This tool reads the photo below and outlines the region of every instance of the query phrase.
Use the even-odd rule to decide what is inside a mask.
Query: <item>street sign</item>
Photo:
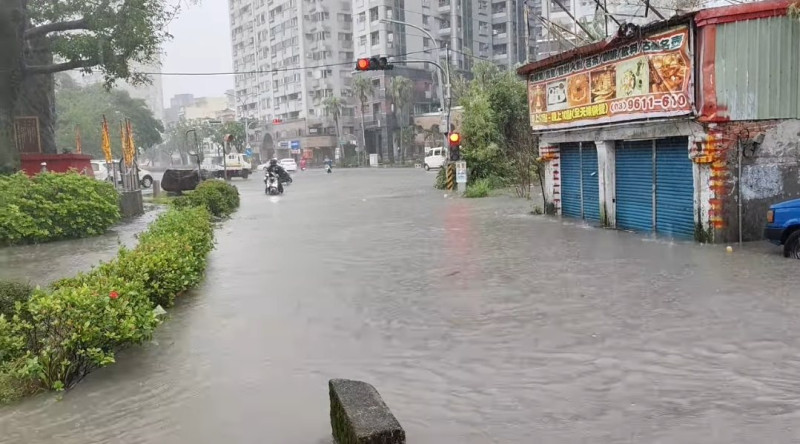
[[[250,156],[252,156],[252,150],[249,146],[245,151],[245,155]]]
[[[289,142],[287,141],[280,141],[279,144],[280,148],[289,148]]]
[[[290,143],[290,148],[293,150],[298,150],[301,148],[300,144],[300,140],[292,140]]]
[[[467,184],[467,168],[466,161],[455,161],[456,169],[456,183],[461,184]]]

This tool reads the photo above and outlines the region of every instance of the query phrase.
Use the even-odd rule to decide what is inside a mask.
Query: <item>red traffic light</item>
[[[454,147],[460,145],[461,139],[460,134],[456,132],[454,132],[449,134],[448,138],[449,140],[450,146]]]
[[[359,71],[388,70],[393,70],[393,65],[389,62],[387,57],[371,57],[369,58],[361,58],[357,60],[356,65],[356,70]]]

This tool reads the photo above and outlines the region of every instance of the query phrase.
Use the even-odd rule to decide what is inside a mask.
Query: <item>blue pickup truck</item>
[[[765,238],[776,245],[782,245],[784,249],[784,256],[800,259],[800,199],[795,199],[771,205],[767,213],[767,223],[764,234]]]

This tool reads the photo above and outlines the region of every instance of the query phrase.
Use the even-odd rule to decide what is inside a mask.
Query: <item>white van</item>
[[[447,154],[447,150],[442,147],[438,147],[432,148],[426,147],[425,152],[424,163],[423,165],[426,171],[432,168],[440,168],[444,165],[446,158]]]

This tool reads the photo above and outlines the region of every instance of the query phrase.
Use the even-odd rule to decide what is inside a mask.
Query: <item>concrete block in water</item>
[[[377,391],[373,386],[365,382],[342,379],[331,379],[329,383],[331,424],[334,438],[338,444],[406,444],[405,433],[397,420],[386,405]]]
[[[144,213],[142,194],[140,190],[135,191],[125,191],[120,193],[120,211],[123,218],[128,218],[140,215]]]

